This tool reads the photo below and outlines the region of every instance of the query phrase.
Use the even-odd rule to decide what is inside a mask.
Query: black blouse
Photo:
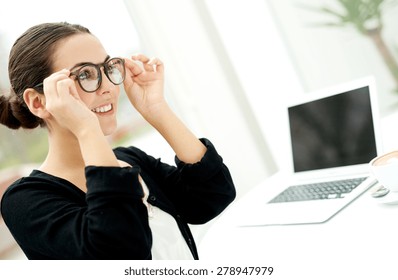
[[[217,216],[234,200],[236,193],[230,173],[210,141],[206,139],[200,139],[207,146],[207,151],[199,163],[187,164],[176,158],[176,166],[165,164],[134,147],[114,149],[117,158],[128,163],[133,167],[107,167],[89,166],[85,168],[87,194],[68,181],[34,169],[28,177],[22,178],[13,183],[4,194],[0,205],[3,218],[15,239],[29,259],[151,259],[152,236],[149,226],[146,206],[142,203],[143,193],[137,176],[141,175],[149,190],[148,202],[173,216],[195,259],[199,257],[188,224],[203,224]]]

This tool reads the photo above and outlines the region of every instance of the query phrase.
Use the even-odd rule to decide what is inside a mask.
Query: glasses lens
[[[91,65],[88,65],[83,67],[78,71],[77,78],[82,88],[82,89],[88,92],[92,92],[97,90],[99,86],[100,76],[98,75],[100,75],[97,68],[96,67]]]
[[[111,82],[115,84],[116,85],[122,84],[125,78],[125,71],[124,62],[122,59],[118,58],[114,58],[110,60],[109,60],[106,65],[106,73]]]

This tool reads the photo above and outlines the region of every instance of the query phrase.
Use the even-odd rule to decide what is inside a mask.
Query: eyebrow
[[[71,71],[76,68],[82,66],[89,64],[100,65],[104,63],[108,60],[110,59],[110,55],[107,55],[105,59],[102,63],[97,64],[90,62],[83,62],[75,64],[71,69],[70,67],[70,71]]]

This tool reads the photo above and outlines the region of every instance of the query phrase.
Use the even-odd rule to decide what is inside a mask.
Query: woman
[[[9,76],[12,89],[11,94],[0,98],[1,123],[13,129],[43,126],[48,129],[49,149],[45,161],[27,177],[22,178],[11,185],[2,198],[1,211],[4,219],[15,239],[29,259],[199,259],[188,223],[197,224],[205,223],[220,214],[235,197],[235,190],[229,171],[209,140],[196,138],[171,110],[163,97],[163,64],[159,59],[138,55],[128,58],[110,58],[98,39],[82,26],[65,23],[46,23],[29,28],[13,45],[9,60]],[[121,83],[132,105],[164,138],[176,153],[176,166],[167,165],[134,147],[111,149],[105,137],[116,130],[117,103]]]

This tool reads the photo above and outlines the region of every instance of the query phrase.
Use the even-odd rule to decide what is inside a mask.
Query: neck
[[[49,137],[49,150],[46,161],[49,161],[49,163],[57,165],[61,165],[65,168],[72,167],[84,167],[84,163],[82,155],[80,149],[79,143],[76,138],[73,134],[65,135],[66,134],[60,135],[52,135],[50,132]]]
[[[68,180],[84,191],[86,190],[85,181],[85,176],[84,172],[85,168],[85,164],[81,153],[79,143],[74,135],[68,131],[61,131],[57,130],[57,134],[49,131],[48,137],[49,141],[49,150],[45,160],[39,169],[44,172]]]

